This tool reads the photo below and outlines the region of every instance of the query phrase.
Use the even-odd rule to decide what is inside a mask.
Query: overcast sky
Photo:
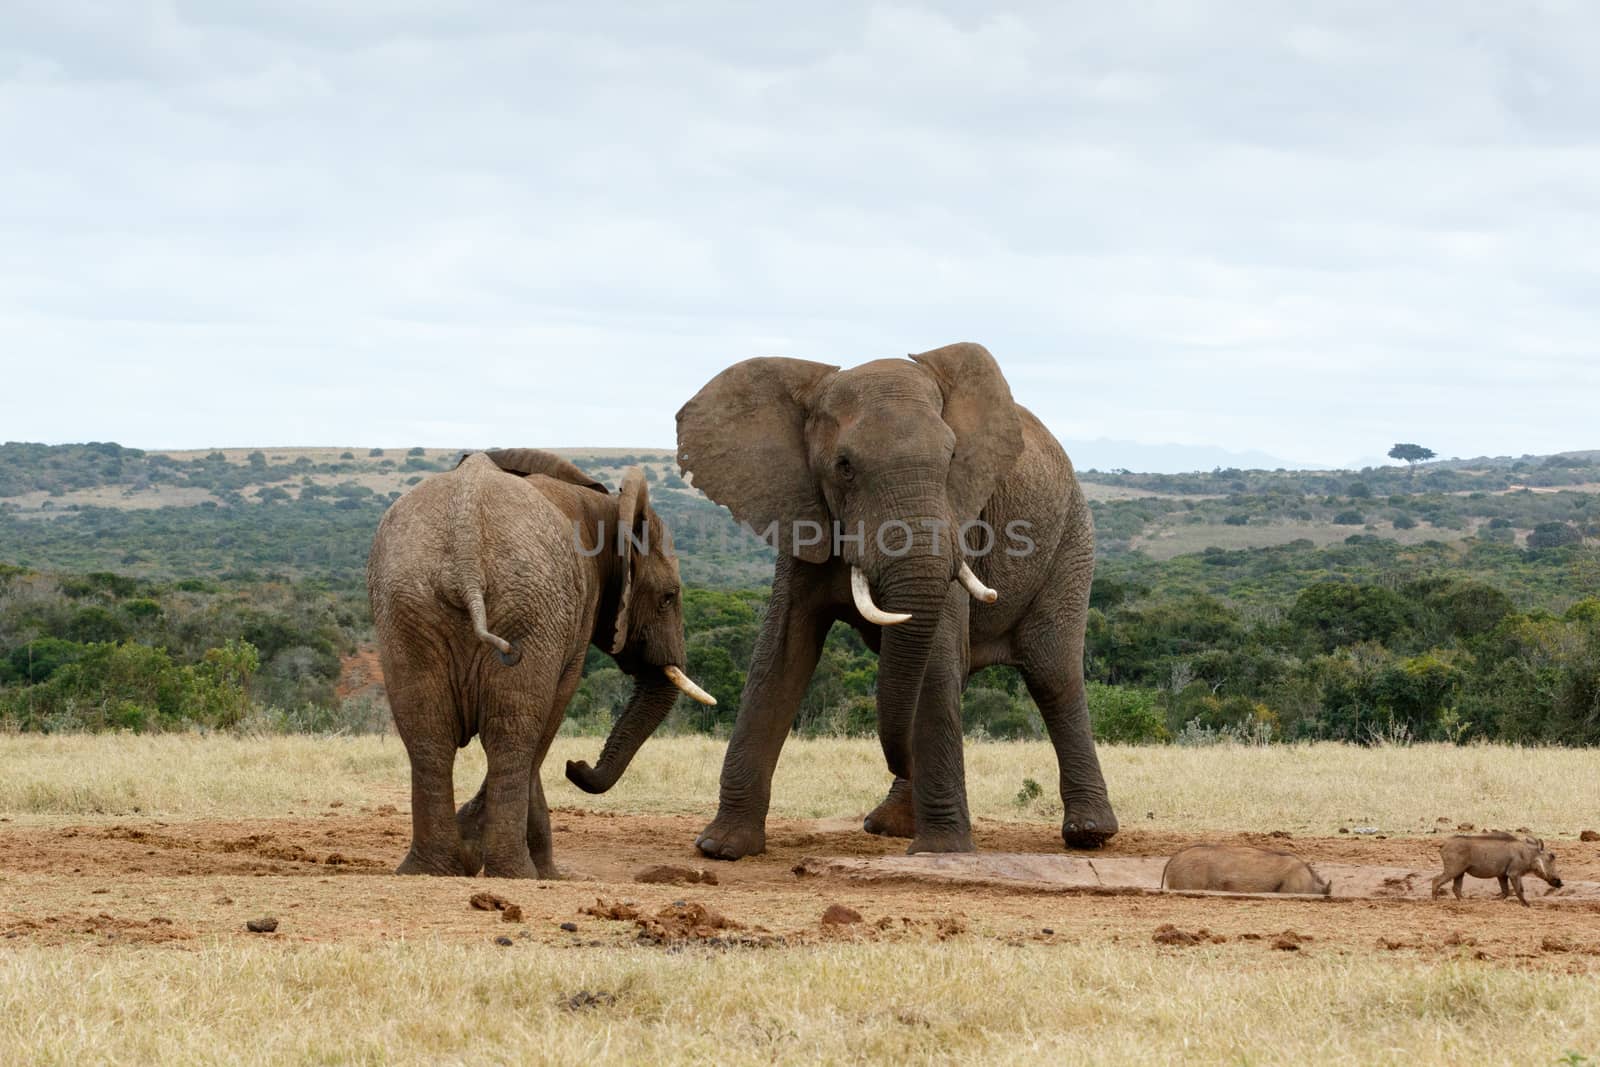
[[[0,440],[115,440],[142,447],[293,444],[670,446],[675,409],[726,364],[760,354],[852,363],[975,339],[994,351],[1018,396],[1063,438],[1204,444],[1329,464],[1382,455],[1395,440],[1418,441],[1448,457],[1600,447],[1600,5],[1589,3],[1086,3],[898,5],[562,4],[452,0],[5,0],[0,15]]]

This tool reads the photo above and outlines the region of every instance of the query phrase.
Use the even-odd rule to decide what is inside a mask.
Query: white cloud
[[[114,439],[141,446],[246,443],[667,445],[676,407],[727,362],[777,353],[848,363],[972,338],[994,349],[1019,395],[1064,437],[1196,442],[1327,462],[1383,452],[1394,439],[1419,439],[1445,455],[1593,447],[1600,168],[1600,13],[1585,5],[1149,5],[814,5],[775,24],[771,11],[718,2],[667,10],[484,3],[53,3],[10,5],[0,15],[0,334],[10,387],[0,400],[0,437],[47,440]]]

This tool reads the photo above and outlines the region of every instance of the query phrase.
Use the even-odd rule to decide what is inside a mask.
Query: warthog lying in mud
[[[1246,845],[1196,845],[1183,850],[1171,858],[1163,870],[1162,887],[1168,889],[1224,891],[1231,892],[1330,895],[1331,882],[1319,876],[1307,863],[1290,853]]]
[[[1438,897],[1445,882],[1452,881],[1454,896],[1460,900],[1464,875],[1469,874],[1479,878],[1496,878],[1500,886],[1499,899],[1506,899],[1512,887],[1519,902],[1527,907],[1522,880],[1526,874],[1535,874],[1554,888],[1560,888],[1563,882],[1555,870],[1554,855],[1544,847],[1542,840],[1503,832],[1473,835],[1454,835],[1441,846],[1444,871],[1432,880],[1432,896]]]

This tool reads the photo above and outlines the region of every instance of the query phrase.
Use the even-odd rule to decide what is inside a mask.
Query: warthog
[[[1287,852],[1243,845],[1196,845],[1183,850],[1169,860],[1163,871],[1161,887],[1171,889],[1225,891],[1232,892],[1331,895],[1331,882],[1321,877],[1306,862]]]
[[[1454,835],[1441,846],[1444,871],[1432,880],[1432,896],[1437,897],[1446,881],[1452,881],[1454,896],[1460,900],[1464,875],[1469,874],[1479,878],[1496,878],[1500,886],[1499,899],[1505,899],[1513,887],[1518,901],[1526,907],[1522,877],[1531,873],[1541,878],[1554,888],[1560,888],[1563,882],[1555,870],[1554,855],[1544,847],[1542,840],[1500,832],[1474,835]]]

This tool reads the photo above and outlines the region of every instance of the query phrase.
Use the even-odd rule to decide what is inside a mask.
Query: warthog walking
[[[1497,832],[1475,835],[1454,835],[1441,846],[1444,871],[1432,880],[1432,896],[1437,897],[1446,881],[1450,881],[1456,898],[1460,899],[1464,875],[1470,874],[1478,878],[1496,878],[1500,887],[1499,899],[1506,899],[1513,887],[1519,902],[1528,907],[1524,894],[1523,876],[1531,873],[1541,878],[1554,888],[1560,888],[1563,882],[1555,870],[1554,855],[1546,849],[1540,839],[1519,837],[1509,833]]]
[[[1196,845],[1183,850],[1169,860],[1163,871],[1162,887],[1167,889],[1224,891],[1231,892],[1331,895],[1331,882],[1321,877],[1306,862],[1287,852],[1244,845]]]

